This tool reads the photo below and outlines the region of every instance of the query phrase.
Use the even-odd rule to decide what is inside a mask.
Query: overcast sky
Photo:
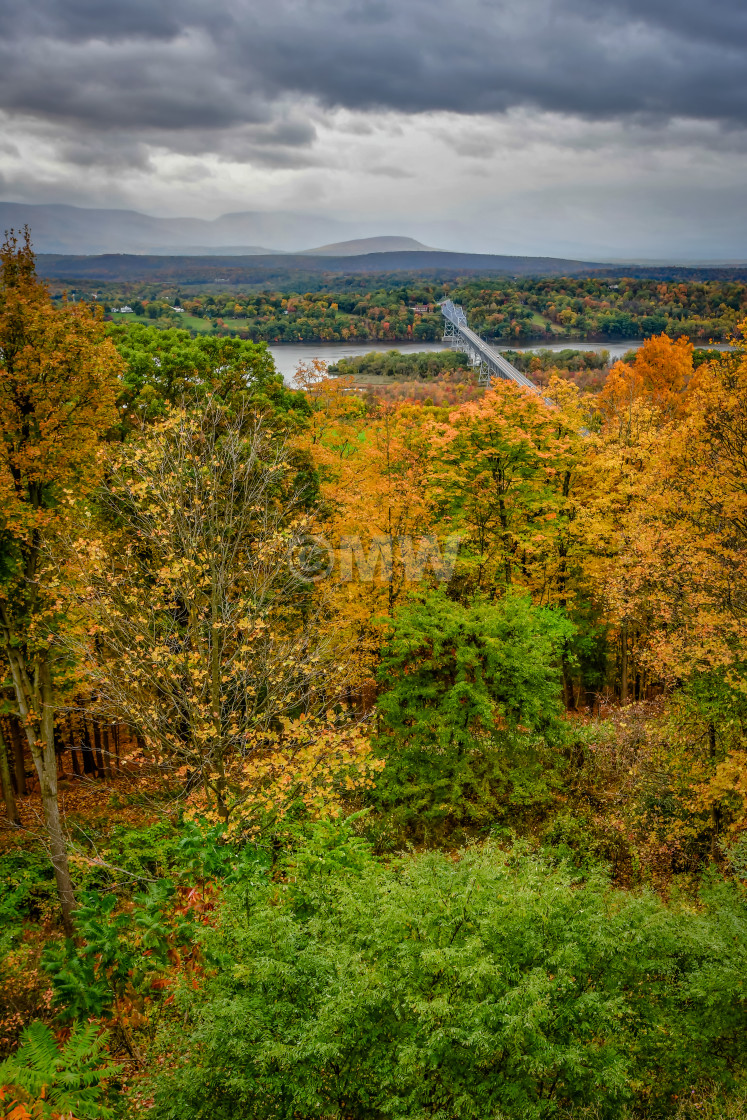
[[[741,0],[353,0],[35,0],[0,0],[0,199],[127,207],[165,216],[213,217],[227,211],[283,208],[344,218],[371,232],[411,234],[444,248],[610,258],[747,259],[747,2]]]

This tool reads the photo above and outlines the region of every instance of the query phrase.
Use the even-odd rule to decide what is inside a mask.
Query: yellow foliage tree
[[[121,362],[98,316],[82,305],[55,307],[45,287],[37,280],[28,231],[22,243],[11,233],[0,251],[0,515],[3,541],[2,574],[0,581],[0,644],[12,675],[16,703],[40,783],[44,817],[66,930],[71,931],[74,900],[57,797],[57,773],[54,740],[55,687],[54,682],[55,650],[52,635],[64,622],[60,614],[60,590],[44,562],[58,537],[75,519],[82,501],[96,486],[103,468],[103,439],[116,418],[114,403]]]
[[[315,604],[290,560],[307,535],[310,523],[302,507],[288,453],[252,414],[211,401],[197,409],[178,408],[112,458],[100,501],[108,511],[110,529],[97,540],[78,540],[72,553],[85,587],[83,606],[88,622],[88,639],[81,651],[91,685],[107,713],[129,721],[187,788],[200,787],[200,804],[224,820],[284,803],[289,790],[314,805],[322,786],[329,792],[334,757],[351,774],[358,762],[367,773],[367,747],[342,713],[333,714],[343,678],[323,631],[323,605]]]

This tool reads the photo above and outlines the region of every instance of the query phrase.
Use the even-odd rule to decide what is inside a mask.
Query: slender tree
[[[14,792],[7,748],[0,723],[0,779],[7,818],[11,825],[17,826],[21,823]]]
[[[112,345],[105,338],[101,320],[84,305],[55,307],[45,286],[37,279],[28,229],[20,240],[11,231],[0,250],[0,645],[12,675],[16,706],[39,780],[44,818],[66,931],[71,932],[74,898],[57,795],[57,769],[54,738],[55,692],[55,647],[52,635],[60,620],[60,590],[44,561],[61,529],[74,518],[83,500],[98,481],[102,460],[102,439],[115,417],[114,399],[121,362]]]
[[[101,713],[127,721],[145,740],[149,749],[191,782],[201,784],[209,804],[225,821],[249,796],[242,777],[269,751],[287,721],[325,711],[339,690],[340,670],[332,664],[308,585],[300,581],[288,559],[307,537],[307,524],[287,452],[256,418],[240,408],[235,412],[214,400],[196,409],[176,408],[113,459],[99,498],[113,528],[97,542],[88,538],[75,542],[73,555],[85,587],[85,645],[79,650]]]

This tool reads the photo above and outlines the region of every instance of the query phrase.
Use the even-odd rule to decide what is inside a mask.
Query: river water
[[[342,359],[361,355],[375,351],[397,350],[403,353],[440,351],[449,348],[442,342],[392,342],[380,341],[365,343],[327,343],[277,344],[269,346],[277,368],[287,382],[291,381],[299,363],[317,359],[332,364]],[[510,348],[522,352],[531,352],[539,350],[559,351],[565,349],[573,349],[598,352],[606,350],[613,359],[620,357],[630,350],[636,349],[642,345],[642,340],[626,340],[622,342],[597,343],[574,339],[565,339],[561,342],[534,343]],[[492,347],[500,351],[508,349],[503,343]]]

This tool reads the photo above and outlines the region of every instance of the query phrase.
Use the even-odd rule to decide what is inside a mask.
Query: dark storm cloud
[[[81,41],[129,37],[159,38],[168,40],[175,36],[185,23],[203,23],[206,5],[185,0],[160,0],[159,4],[150,0],[129,0],[123,3],[106,5],[94,0],[68,0],[62,4],[45,2],[30,4],[25,0],[5,0],[3,7],[3,21],[6,27],[11,26],[25,35],[43,35],[66,41]]]
[[[634,115],[695,117],[741,126],[747,123],[747,6],[739,0],[605,0],[273,0],[135,0],[110,6],[88,0],[4,0],[0,49],[0,108],[103,130],[119,128],[172,131],[230,129],[250,123],[262,126],[275,119],[277,104],[305,96],[326,105],[363,110],[494,112],[522,105],[601,119]],[[295,124],[280,143],[288,148],[308,145],[314,133]]]
[[[640,20],[653,26],[674,30],[687,37],[732,45],[741,39],[743,49],[747,38],[747,6],[736,2],[705,2],[701,0],[644,0],[618,0],[614,6],[622,18]],[[599,7],[597,0],[584,0],[588,13],[598,12]]]

